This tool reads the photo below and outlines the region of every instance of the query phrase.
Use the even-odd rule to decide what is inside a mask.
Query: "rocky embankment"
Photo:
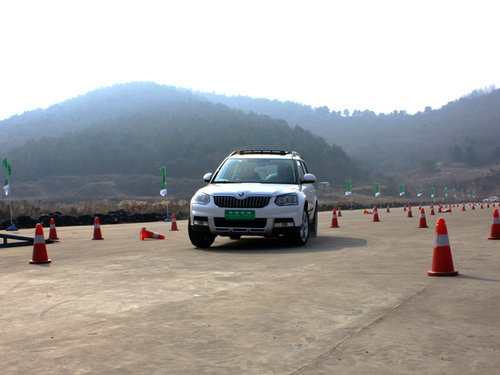
[[[122,210],[112,211],[105,214],[97,213],[94,215],[83,215],[79,216],[69,215],[64,215],[58,212],[44,214],[37,218],[26,216],[19,216],[14,219],[14,225],[18,228],[35,228],[36,224],[40,223],[45,227],[50,226],[50,219],[54,218],[56,226],[67,226],[90,225],[94,225],[94,218],[98,216],[100,224],[110,224],[133,223],[163,221],[168,217],[163,213],[130,213]],[[11,224],[10,220],[3,219],[0,223],[0,229],[6,230]],[[181,213],[176,213],[176,219],[186,219],[188,215]]]

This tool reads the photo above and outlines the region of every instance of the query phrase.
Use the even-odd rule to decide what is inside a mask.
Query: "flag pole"
[[[169,205],[167,189],[166,180],[166,166],[164,166],[160,168],[160,169],[162,176],[162,181],[160,193],[161,196],[165,197],[166,201],[167,211],[167,216],[165,220],[164,221],[168,222],[170,221],[169,214]]]
[[[13,220],[12,205],[12,201],[10,193],[10,185],[9,188],[9,195],[8,193],[9,200],[9,204],[10,218],[11,226],[5,230],[9,231],[18,231],[18,229],[19,228],[15,227]],[[10,184],[10,179],[9,181],[9,186]]]

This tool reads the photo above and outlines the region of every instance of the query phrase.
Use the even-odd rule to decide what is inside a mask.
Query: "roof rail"
[[[291,152],[283,150],[237,150],[239,151],[234,151],[230,154],[232,155],[239,154],[239,155],[258,154],[264,154],[283,155],[290,154]]]

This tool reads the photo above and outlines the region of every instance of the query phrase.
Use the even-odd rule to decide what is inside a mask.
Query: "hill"
[[[380,173],[398,175],[418,170],[425,170],[432,172],[437,162],[448,162],[463,163],[471,167],[482,167],[500,162],[500,149],[498,139],[500,132],[500,90],[491,88],[484,90],[479,90],[437,109],[426,108],[425,111],[410,115],[403,111],[377,115],[371,111],[367,110],[350,113],[331,110],[327,107],[312,108],[298,103],[282,102],[238,96],[230,97],[207,93],[196,93],[213,102],[222,103],[231,107],[263,114],[286,120],[290,124],[300,126],[322,136],[328,141],[339,145],[352,157],[365,162],[368,167]]]
[[[319,180],[341,183],[348,177],[360,178],[364,175],[358,165],[350,159],[340,147],[329,144],[323,139],[298,126],[290,127],[285,121],[253,113],[247,113],[219,104],[215,104],[183,90],[149,83],[131,83],[98,90],[45,109],[31,112],[0,122],[0,128],[7,139],[13,139],[12,144],[2,143],[0,151],[7,156],[13,168],[13,195],[17,197],[72,201],[84,199],[116,199],[157,197],[159,189],[159,167],[166,166],[170,194],[180,198],[188,198],[201,183],[202,173],[214,170],[230,151],[242,148],[285,149],[299,151]]]

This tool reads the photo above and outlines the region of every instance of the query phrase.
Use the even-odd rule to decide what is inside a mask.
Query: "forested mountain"
[[[7,155],[13,169],[12,181],[23,182],[31,186],[31,194],[36,196],[38,190],[33,188],[38,183],[48,185],[52,179],[61,182],[51,185],[52,189],[61,189],[63,184],[74,186],[76,196],[79,190],[70,176],[79,176],[82,182],[99,185],[99,179],[87,177],[98,175],[104,176],[126,182],[130,186],[119,186],[120,194],[127,195],[133,184],[134,194],[138,193],[140,183],[133,183],[122,176],[135,176],[143,181],[151,180],[150,176],[159,176],[159,167],[166,166],[171,188],[175,191],[175,180],[192,179],[201,182],[202,173],[213,170],[231,150],[246,148],[280,149],[297,150],[306,160],[310,168],[320,180],[343,183],[347,176],[363,178],[360,168],[350,160],[340,147],[328,144],[325,140],[297,126],[291,127],[283,120],[274,119],[269,116],[243,112],[220,104],[215,104],[184,91],[154,84],[134,83],[99,90],[43,110],[38,110],[0,122],[0,128],[3,134],[18,134],[13,138],[19,141],[30,136],[35,138],[13,147],[3,145],[0,150],[3,155]],[[144,183],[142,196],[158,196],[159,182],[153,185]],[[99,190],[107,189],[101,182]]]
[[[46,109],[39,109],[25,112],[21,115],[16,115],[0,122],[0,127],[2,134],[0,141],[0,150],[4,152],[15,146],[22,144],[29,139],[36,139],[46,136],[57,136],[69,132],[83,130],[94,124],[102,124],[119,116],[124,117],[141,113],[145,114],[163,106],[174,106],[176,102],[188,103],[201,100],[201,97],[194,97],[190,92],[172,87],[148,82],[121,84],[99,89],[93,91],[51,106]]]
[[[0,150],[2,157],[7,156],[13,168],[12,189],[14,197],[63,199],[69,201],[84,199],[151,197],[158,195],[159,166],[166,166],[170,193],[179,198],[187,198],[202,182],[200,177],[204,172],[212,171],[230,151],[243,148],[270,148],[296,150],[302,154],[320,181],[328,181],[341,189],[347,177],[354,178],[358,187],[364,183],[368,193],[374,180],[387,183],[386,192],[396,188],[396,181],[417,183],[430,178],[429,184],[470,188],[492,194],[498,186],[500,155],[498,136],[500,132],[500,90],[478,91],[435,110],[429,108],[412,116],[404,112],[377,115],[371,111],[335,112],[326,107],[314,108],[297,103],[200,93],[158,84],[139,82],[102,88],[44,109],[32,111],[0,121]],[[453,163],[455,174],[449,176],[449,168],[442,163]],[[360,165],[369,166],[372,175],[361,169]],[[382,177],[391,173],[398,176],[391,179]],[[355,163],[350,156],[360,161]]]
[[[470,166],[483,166],[500,162],[500,147],[498,138],[500,133],[500,90],[496,89],[478,90],[438,109],[425,108],[425,111],[410,115],[403,111],[377,115],[371,111],[355,111],[351,114],[347,111],[342,112],[331,110],[327,107],[312,108],[308,106],[291,102],[282,102],[238,96],[232,97],[206,93],[195,93],[213,101],[246,111],[251,111],[286,120],[290,125],[298,125],[324,137],[328,141],[340,145],[350,156],[368,162],[371,168],[381,173],[392,173],[399,174],[418,169],[431,171],[437,161],[465,163]]]

